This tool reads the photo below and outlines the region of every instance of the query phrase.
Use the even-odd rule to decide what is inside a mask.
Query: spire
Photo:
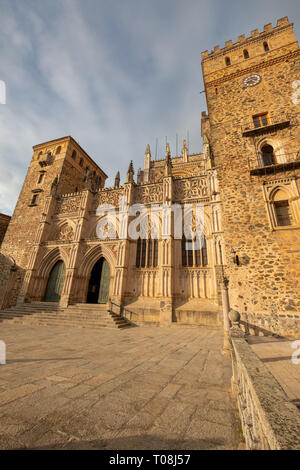
[[[166,143],[166,151],[165,156],[166,154],[166,160],[167,158],[167,157],[171,157],[171,154],[170,147],[169,143]]]
[[[133,174],[134,176],[134,172],[133,163],[131,159],[129,166],[127,174],[127,177],[126,182],[129,183],[134,183]]]
[[[145,170],[149,170],[151,165],[151,155],[150,146],[151,145],[147,144],[146,151],[145,151],[144,168]]]
[[[183,157],[183,161],[186,162],[188,161],[188,151],[186,141],[184,138],[182,151]]]
[[[120,183],[120,172],[118,171],[115,178],[115,182],[114,187],[117,188],[119,187]]]
[[[171,176],[172,174],[172,167],[171,154],[169,144],[167,144],[166,149],[165,169],[165,176]]]

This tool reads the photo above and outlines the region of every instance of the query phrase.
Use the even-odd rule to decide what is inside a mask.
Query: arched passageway
[[[109,294],[110,272],[109,264],[106,259],[102,257],[95,264],[91,272],[88,289],[88,292],[86,302],[89,303],[107,303]]]

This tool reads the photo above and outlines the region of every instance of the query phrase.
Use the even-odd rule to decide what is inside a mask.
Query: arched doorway
[[[64,282],[65,274],[65,265],[63,261],[59,260],[54,266],[51,271],[49,276],[45,293],[43,301],[47,302],[59,302]]]
[[[107,303],[108,299],[109,292],[110,274],[110,270],[109,265],[106,259],[102,257],[96,263],[93,268],[91,272],[88,289],[87,299],[87,303]]]

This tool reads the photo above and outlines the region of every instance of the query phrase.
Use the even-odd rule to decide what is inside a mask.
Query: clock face
[[[256,85],[260,83],[262,79],[261,80],[261,76],[257,74],[253,74],[244,79],[243,83],[244,87],[251,87]]]

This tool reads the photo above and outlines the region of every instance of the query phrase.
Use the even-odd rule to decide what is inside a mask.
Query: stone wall
[[[202,135],[209,139],[218,178],[220,195],[222,203],[222,220],[226,263],[225,274],[229,279],[230,305],[245,317],[251,318],[252,323],[263,326],[278,334],[290,334],[291,330],[299,331],[300,301],[300,164],[299,156],[300,144],[300,105],[293,102],[293,82],[299,78],[300,51],[291,25],[286,18],[279,21],[275,29],[269,24],[263,33],[253,32],[250,38],[240,37],[236,45],[229,41],[224,49],[217,48],[210,54],[203,54],[203,70],[208,106],[208,116],[202,116]],[[272,213],[272,194],[283,187],[286,191],[293,217],[293,226],[275,227]],[[253,168],[258,166],[261,145],[272,145],[278,162],[294,160],[292,165],[274,165],[271,171],[252,172]],[[254,128],[253,116],[268,112],[273,126],[264,130],[255,130],[251,135],[244,132],[245,128]],[[261,80],[256,86],[245,86],[244,79],[258,73]],[[235,251],[239,259],[239,266],[232,261],[231,249]],[[250,59],[245,59],[242,52],[245,48],[250,52]],[[266,53],[262,44],[267,40],[270,50]],[[224,58],[228,55],[232,64],[226,67]]]
[[[10,217],[10,216],[4,214],[0,214],[0,247],[3,240],[9,223],[11,218]]]
[[[300,425],[300,413],[296,406],[290,402],[288,398],[278,383],[263,363],[252,350],[244,338],[237,334],[233,333],[231,340],[232,344],[233,376],[233,391],[237,399],[242,427],[247,449],[252,450],[299,450],[300,446],[300,437],[299,433]]]
[[[16,304],[17,300],[18,294],[20,290],[24,276],[24,270],[15,265],[14,261],[10,258],[5,256],[0,253],[0,309],[8,308]]]

